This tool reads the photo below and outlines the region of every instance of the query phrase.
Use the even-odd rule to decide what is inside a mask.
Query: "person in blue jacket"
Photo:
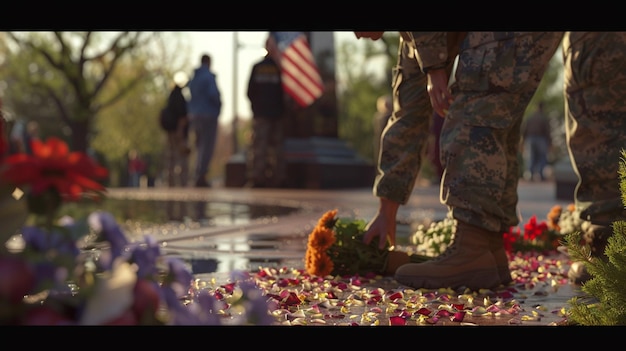
[[[193,76],[188,85],[190,96],[188,103],[188,110],[190,125],[195,134],[196,142],[196,151],[197,155],[195,173],[195,187],[210,187],[211,185],[207,178],[207,174],[214,152],[218,128],[218,119],[220,115],[222,106],[221,99],[221,95],[217,85],[216,76],[211,70],[211,56],[204,53],[201,57],[201,65],[195,69]]]

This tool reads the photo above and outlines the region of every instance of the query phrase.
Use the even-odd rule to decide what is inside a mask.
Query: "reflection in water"
[[[218,264],[218,260],[212,258],[206,259],[202,259],[192,258],[188,260],[191,266],[192,274],[211,273],[217,271]]]
[[[245,225],[260,218],[277,218],[298,211],[299,208],[285,206],[206,201],[185,201],[133,200],[105,198],[99,203],[88,202],[82,203],[67,203],[65,212],[75,218],[83,218],[95,210],[103,210],[111,213],[121,225],[128,228],[128,233],[133,233],[132,228],[151,227],[155,225],[178,228],[218,227],[222,226]],[[270,233],[256,233],[245,238],[239,237],[228,237],[202,245],[197,241],[190,244],[182,242],[170,243],[163,249],[166,254],[177,256],[188,263],[193,274],[220,272],[230,272],[234,270],[254,270],[262,266],[282,266],[289,260],[285,255],[295,252],[303,251],[306,246],[306,238],[277,236]],[[190,240],[198,240],[203,238],[198,237]]]
[[[179,201],[166,201],[166,209],[169,220],[181,222],[187,217],[189,212],[188,210],[189,204],[185,202]]]
[[[231,272],[235,270],[255,271],[262,267],[271,267],[278,268],[287,266],[296,267],[301,267],[302,265],[308,239],[308,235],[303,233],[294,233],[290,235],[267,232],[260,232],[232,236],[226,235],[214,237],[210,239],[200,236],[185,240],[168,242],[163,248],[166,253],[183,259],[191,266],[193,274],[218,272],[219,273]],[[216,267],[204,265],[198,262],[214,260],[218,263]],[[216,269],[213,271],[206,271],[206,269]]]
[[[298,208],[276,205],[251,204],[224,202],[202,201],[174,201],[118,199],[106,198],[98,203],[89,202],[81,203],[68,203],[64,212],[75,218],[81,218],[96,210],[111,212],[119,223],[134,222],[142,222],[152,224],[165,224],[173,222],[188,223],[190,222],[200,224],[200,226],[218,226],[246,224],[257,218],[281,216],[296,212]]]
[[[269,257],[265,258],[259,257],[252,248],[247,254],[227,254],[219,252],[207,253],[198,257],[198,252],[192,253],[186,253],[178,252],[169,254],[187,262],[193,274],[214,273],[214,272],[225,273],[238,270],[255,271],[262,267],[272,267],[279,268],[289,265],[295,267],[301,266],[304,255],[304,250],[299,258],[289,257]]]

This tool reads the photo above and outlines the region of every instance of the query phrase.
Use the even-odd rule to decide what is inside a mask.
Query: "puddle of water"
[[[298,211],[298,208],[275,205],[264,205],[207,201],[176,201],[146,200],[118,199],[107,198],[96,204],[92,202],[80,203],[71,203],[66,205],[65,213],[75,218],[85,217],[94,210],[103,210],[111,213],[119,223],[136,222],[155,225],[176,223],[197,224],[201,226],[222,226],[244,224],[249,223],[253,220],[265,217],[282,216]]]
[[[275,235],[264,233],[250,233],[245,235],[229,236],[214,238],[205,238],[201,236],[191,240],[168,242],[162,246],[163,252],[170,256],[178,257],[188,263],[193,274],[199,274],[217,272],[230,272],[234,270],[256,270],[260,267],[279,267],[290,266],[297,267],[302,266],[308,237],[304,235]]]
[[[63,212],[75,218],[82,218],[97,210],[103,210],[111,213],[130,237],[143,236],[144,231],[152,231],[157,227],[167,232],[173,230],[178,233],[187,229],[226,227],[232,226],[245,225],[259,219],[281,217],[300,210],[299,208],[275,205],[252,204],[228,202],[202,201],[146,200],[106,198],[99,203],[88,202],[67,204]],[[260,266],[280,266],[291,261],[290,254],[299,261],[301,255],[292,253],[301,251],[306,245],[306,238],[278,237],[269,233],[265,234],[250,234],[245,237],[237,236],[207,239],[201,235],[180,243],[167,243],[162,249],[166,255],[179,257],[187,263],[194,274],[256,269]],[[166,236],[175,234],[162,234]]]

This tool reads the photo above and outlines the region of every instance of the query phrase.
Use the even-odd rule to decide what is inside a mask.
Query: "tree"
[[[348,142],[359,155],[370,161],[375,162],[373,137],[374,138],[374,116],[376,112],[376,101],[380,96],[391,93],[391,81],[392,67],[396,63],[399,40],[399,33],[388,32],[380,39],[376,41],[365,39],[364,52],[360,55],[354,55],[357,51],[355,42],[345,42],[341,44],[338,56],[339,69],[343,70],[346,74],[345,84],[339,92],[338,96],[339,104],[339,136]],[[375,58],[381,58],[384,64],[375,68],[373,72],[368,69]]]
[[[54,33],[10,33],[20,40],[31,42],[33,46],[42,47],[36,50],[25,45],[20,46],[6,33],[0,33],[0,95],[4,95],[6,110],[18,117],[37,120],[40,124],[42,137],[53,135],[63,137],[73,149],[80,150],[75,145],[84,145],[87,151],[95,153],[99,161],[109,168],[112,187],[124,181],[128,153],[132,148],[137,150],[150,161],[150,177],[158,174],[165,142],[156,120],[160,107],[164,104],[172,85],[174,73],[189,70],[189,48],[183,45],[178,32],[141,33],[143,39],[135,39],[137,45],[130,48],[122,37],[131,34],[95,32],[88,36],[84,33],[58,33],[61,37],[72,43],[73,51],[62,60],[69,62],[81,62],[80,55],[84,56],[84,69],[80,71],[69,63],[64,67],[71,67],[68,72],[53,68],[41,50],[56,58],[54,51],[43,43],[54,37]],[[75,116],[89,116],[85,122]],[[128,47],[124,53],[122,48],[114,49],[120,46]],[[76,96],[83,96],[81,103]],[[84,50],[75,49],[80,45]]]
[[[16,113],[39,111],[48,116],[51,120],[60,119],[63,125],[69,128],[67,132],[72,150],[87,151],[95,117],[104,109],[120,101],[144,79],[150,75],[148,55],[139,55],[158,34],[154,32],[6,32],[7,36],[14,45],[7,43],[6,57],[0,71],[5,85],[10,91],[5,101],[12,102]],[[115,73],[119,65],[140,59],[133,64],[134,70],[119,80]],[[113,80],[117,82],[115,91],[105,89]]]

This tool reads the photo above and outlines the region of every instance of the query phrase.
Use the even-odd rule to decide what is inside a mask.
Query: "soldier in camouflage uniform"
[[[400,32],[400,40],[396,65],[393,70],[392,89],[392,114],[383,130],[380,142],[380,150],[378,156],[377,174],[373,188],[374,195],[378,197],[380,204],[378,212],[372,220],[367,224],[365,238],[367,244],[377,235],[380,240],[380,248],[384,247],[388,240],[395,246],[396,222],[397,211],[400,205],[407,203],[414,186],[422,162],[423,150],[429,137],[429,126],[432,110],[426,88],[426,76],[420,69],[415,56],[415,51],[410,34],[406,32]],[[377,41],[384,32],[355,32],[356,38],[369,38]]]
[[[428,140],[433,111],[427,89],[427,77],[420,68],[411,32],[401,32],[398,61],[393,73],[393,114],[384,132],[378,162],[378,173],[373,187],[374,195],[379,198],[380,205],[377,213],[367,225],[364,240],[368,243],[378,235],[380,248],[384,247],[388,239],[395,246],[396,218],[399,206],[407,203],[412,191],[422,163],[423,150]],[[450,75],[455,57],[457,56],[460,43],[465,36],[465,32],[447,32],[445,39],[445,46],[440,53],[439,58],[444,61],[446,76]],[[512,281],[508,259],[503,245],[494,244],[492,253],[496,260],[500,283],[506,285]],[[356,32],[357,37],[366,37],[377,40],[383,32]]]
[[[586,221],[584,237],[591,248],[592,256],[606,259],[604,252],[608,236],[612,234],[611,223],[618,220],[626,220],[626,215],[620,194],[618,169],[622,150],[626,148],[626,56],[626,32],[569,32],[564,35],[563,45],[565,93],[566,103],[566,138],[570,155],[579,180],[575,192],[576,209],[580,211],[582,220]],[[582,264],[573,264],[568,274],[572,282],[580,284],[590,278]]]
[[[435,259],[422,263],[408,263],[398,268],[395,274],[396,281],[416,288],[465,287],[472,289],[492,288],[502,284],[495,252],[503,252],[502,232],[520,222],[517,216],[517,187],[519,176],[518,151],[523,114],[563,36],[562,32],[468,32],[460,47],[459,61],[455,76],[455,81],[449,89],[446,68],[448,64],[446,33],[412,32],[421,69],[428,75],[428,91],[433,109],[445,117],[441,138],[442,162],[446,168],[441,185],[441,202],[447,205],[457,223],[454,242],[447,250]]]

